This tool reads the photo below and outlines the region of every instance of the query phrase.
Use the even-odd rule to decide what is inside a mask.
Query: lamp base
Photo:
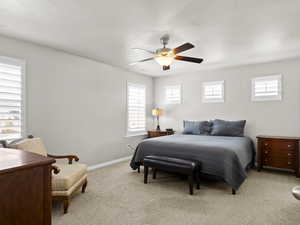
[[[160,125],[157,125],[157,126],[156,130],[159,131],[160,131]]]

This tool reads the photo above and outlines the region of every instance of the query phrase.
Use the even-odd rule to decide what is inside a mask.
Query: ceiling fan
[[[170,68],[171,63],[175,60],[177,60],[195,63],[200,63],[204,60],[201,58],[197,58],[177,55],[177,54],[193,48],[195,46],[190,43],[186,43],[173,49],[167,48],[166,46],[168,43],[169,39],[169,35],[164,35],[164,36],[160,38],[161,43],[163,46],[163,48],[160,48],[155,51],[146,50],[146,49],[137,48],[133,48],[133,49],[146,51],[147,52],[153,54],[153,57],[148,58],[131,63],[129,64],[131,65],[135,65],[135,64],[147,61],[154,60],[159,64],[161,65],[163,70],[169,70]]]

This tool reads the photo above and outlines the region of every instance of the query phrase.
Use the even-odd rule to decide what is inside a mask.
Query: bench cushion
[[[191,160],[188,160],[176,158],[162,156],[158,156],[150,155],[151,156],[146,156],[144,159],[144,166],[147,166],[166,171],[179,173],[188,174],[192,174],[195,170],[195,169],[199,167],[199,162]]]

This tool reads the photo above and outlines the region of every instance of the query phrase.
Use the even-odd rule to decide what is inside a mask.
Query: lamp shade
[[[152,115],[155,116],[162,116],[164,112],[164,110],[162,109],[157,108],[152,110]]]

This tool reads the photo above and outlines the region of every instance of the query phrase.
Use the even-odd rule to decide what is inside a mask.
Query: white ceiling
[[[100,61],[129,70],[154,76],[168,75],[226,66],[231,66],[291,58],[300,56],[300,0],[295,0],[0,0],[0,34],[25,40],[52,47]],[[162,46],[158,39],[167,32],[171,38],[168,47],[172,48],[189,41],[197,47],[180,54],[190,56],[205,58],[204,64],[198,64],[176,61],[172,64],[170,71],[162,71],[160,66],[154,61],[145,62],[134,66],[129,66],[130,62],[149,57],[148,53],[130,49],[136,47],[154,50]]]

